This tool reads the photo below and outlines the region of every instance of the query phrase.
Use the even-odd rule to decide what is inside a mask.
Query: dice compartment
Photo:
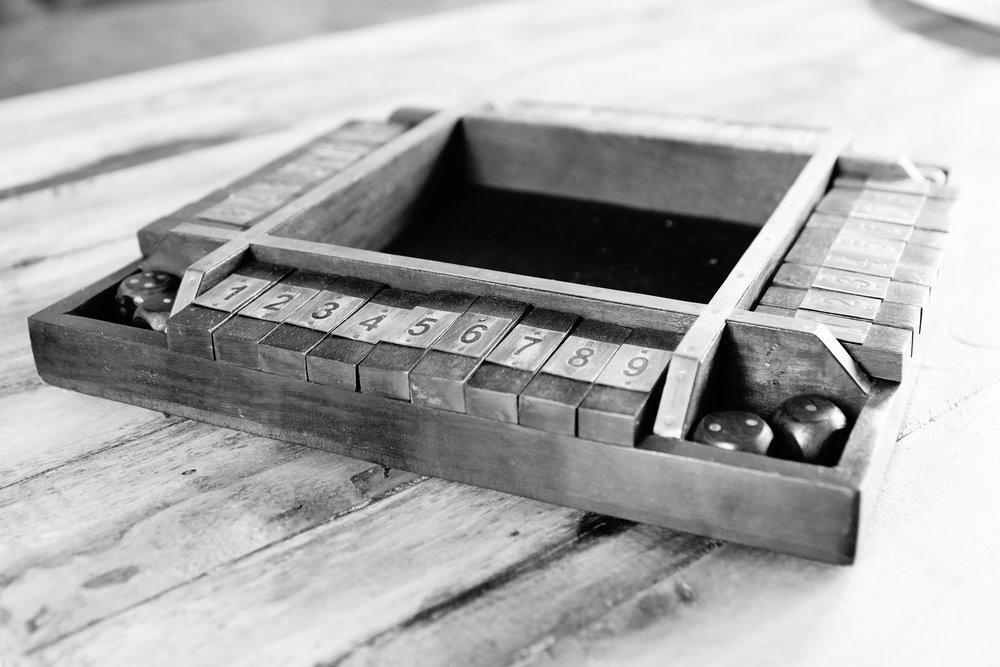
[[[776,128],[647,114],[531,105],[425,113],[404,109],[392,118],[406,130],[244,230],[200,222],[187,211],[150,224],[139,234],[144,257],[32,316],[29,325],[38,372],[47,383],[426,474],[583,509],[838,563],[851,563],[913,385],[906,373],[901,383],[872,378],[822,324],[752,310],[819,198],[838,175],[900,174],[898,163],[845,156],[843,136],[811,129]],[[631,327],[648,327],[674,334],[679,342],[654,409],[656,425],[633,447],[609,445],[200,359],[168,350],[166,335],[116,323],[110,304],[119,281],[138,269],[184,270],[179,309],[249,260],[360,278],[415,291],[455,290],[478,296],[495,296]],[[674,218],[677,224],[643,243],[668,243],[690,233],[699,249],[728,237],[724,259],[688,252],[685,266],[661,269],[662,284],[646,288],[629,276],[629,257],[613,256],[606,267],[617,279],[602,284],[593,276],[572,281],[579,254],[565,253],[532,273],[535,254],[505,266],[475,245],[497,237],[496,225],[517,212],[539,219],[560,212],[598,234]],[[765,412],[803,389],[833,397],[855,424],[837,465],[825,467],[715,449],[685,440],[698,416],[717,406]],[[480,234],[473,230],[447,248],[432,238],[457,229],[462,218],[492,228]],[[586,227],[594,210],[604,223]],[[550,245],[563,232],[539,239]]]

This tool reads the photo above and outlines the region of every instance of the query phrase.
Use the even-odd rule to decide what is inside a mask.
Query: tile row
[[[199,221],[240,229],[245,229],[290,201],[297,196],[338,172],[405,131],[405,127],[397,124],[365,121],[352,121],[269,164],[246,179],[241,180],[224,198],[213,203],[206,202],[207,206],[194,214]]]
[[[912,355],[915,339],[920,332],[931,291],[939,273],[955,203],[953,190],[927,182],[838,179],[810,216],[758,304],[756,310],[824,323],[873,376],[899,381],[904,360]]]
[[[215,285],[166,321],[167,342],[170,350],[271,373],[441,409],[614,444],[632,445],[647,427],[647,408],[654,403],[679,335],[594,321],[505,299],[454,292],[417,293],[347,276],[331,276],[250,262]]]

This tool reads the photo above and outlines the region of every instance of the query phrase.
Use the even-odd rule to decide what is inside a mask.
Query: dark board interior
[[[467,185],[451,186],[425,197],[406,230],[381,250],[393,254],[702,303],[707,303],[760,230],[755,227],[682,215],[637,210],[613,205],[512,192]]]

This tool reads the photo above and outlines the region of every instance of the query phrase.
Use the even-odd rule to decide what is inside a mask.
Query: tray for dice
[[[76,390],[419,472],[583,509],[840,563],[851,562],[912,386],[910,370],[929,316],[956,195],[943,168],[900,160],[861,159],[845,153],[846,137],[839,133],[564,106],[520,104],[439,111],[401,109],[385,121],[352,121],[139,231],[142,257],[30,318],[37,370],[46,381]]]

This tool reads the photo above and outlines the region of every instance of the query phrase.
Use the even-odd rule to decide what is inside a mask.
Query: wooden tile
[[[827,193],[816,207],[817,211],[839,215],[912,225],[916,221],[920,208],[920,197],[901,203],[896,196],[880,197],[876,195],[896,195],[896,193],[866,190],[834,189]]]
[[[902,263],[894,267],[892,274],[893,280],[905,283],[911,283],[927,287],[932,287],[936,281],[938,272],[936,267],[914,264]]]
[[[841,227],[841,231],[857,234],[906,242],[916,230],[913,226],[882,221],[851,217],[846,219]]]
[[[772,280],[772,285],[780,287],[785,287],[797,289],[807,289],[812,285],[821,267],[790,263],[786,262],[780,266]]]
[[[347,318],[329,334],[302,355],[302,369],[310,381],[335,386],[352,392],[358,389],[358,366],[384,337],[393,333],[405,322],[410,310],[418,304],[424,295],[414,292],[389,288],[381,291]]]
[[[268,212],[275,210],[293,198],[302,188],[295,184],[270,181],[258,181],[231,193],[226,201],[232,205],[256,209]]]
[[[493,350],[465,384],[466,410],[468,414],[510,423],[518,423],[518,397],[534,376],[567,336],[579,318],[575,315],[544,309],[535,309],[528,314]]]
[[[919,333],[921,329],[922,309],[917,306],[884,301],[881,305],[877,314],[874,319],[874,324],[889,326],[910,331],[915,335]]]
[[[300,160],[293,160],[268,175],[268,181],[291,184],[304,189],[327,178],[337,171],[335,167],[319,162]]]
[[[918,209],[923,205],[926,200],[926,196],[922,194],[912,193],[906,193],[895,190],[868,188],[863,188],[855,192],[858,201],[903,207],[907,209]]]
[[[956,202],[952,199],[928,199],[916,220],[915,225],[917,228],[937,231],[942,232],[947,232],[951,226]]]
[[[758,312],[781,316],[788,317],[794,317],[795,313],[795,310],[773,306],[765,305],[758,305],[754,310]]]
[[[261,365],[259,346],[261,341],[301,306],[325,288],[329,288],[336,280],[332,277],[300,270],[293,273],[241,308],[237,314],[213,332],[216,361],[230,363],[249,368],[260,369]]]
[[[213,335],[216,330],[231,318],[233,313],[266,290],[289,271],[288,269],[251,262],[245,264],[217,284],[200,295],[188,306],[167,320],[166,330],[168,348],[174,351],[211,359],[215,358]]]
[[[771,285],[760,299],[760,305],[791,309],[797,309],[805,295],[807,290]]]
[[[480,297],[466,312],[462,314],[446,332],[433,343],[431,351],[424,356],[410,374],[410,399],[415,403],[455,412],[466,412],[466,404],[464,386],[481,362],[527,311],[528,305],[519,302],[491,297]]]
[[[166,329],[168,348],[172,351],[214,360],[213,332],[232,317],[231,313],[192,304],[182,310],[168,319]]]
[[[254,262],[243,266],[211,288],[207,290],[194,299],[193,303],[198,305],[228,312],[235,312],[269,288],[290,271],[285,268],[265,265]]]
[[[907,179],[883,180],[885,179],[847,177],[838,177],[834,182],[834,187],[838,189],[852,189],[881,190],[919,195],[927,195],[931,189],[931,183],[925,180]]]
[[[831,250],[820,263],[824,267],[839,269],[873,276],[892,277],[897,269],[897,263],[887,259]]]
[[[635,330],[616,352],[601,373],[577,410],[577,428],[579,437],[606,443],[633,446],[641,434],[646,431],[648,407],[656,402],[669,361],[677,342],[674,335],[646,330]]]
[[[845,216],[821,212],[813,212],[808,219],[805,225],[806,229],[830,229],[839,231],[843,226],[848,217]]]
[[[893,262],[898,261],[903,253],[907,243],[903,241],[878,237],[852,232],[842,228],[832,245],[830,251],[875,258],[884,259]]]
[[[449,328],[475,301],[475,296],[454,292],[437,292],[424,297],[408,314],[401,327],[376,344],[371,352],[358,367],[359,390],[364,393],[372,393],[401,400],[410,401],[409,374],[428,350],[431,344]]]
[[[930,288],[926,286],[912,283],[905,283],[894,280],[891,280],[884,300],[894,302],[917,306],[922,308],[926,307],[930,299]]]
[[[887,277],[873,276],[826,267],[820,267],[809,287],[813,287],[833,291],[875,298],[884,298],[891,282]]]
[[[940,249],[927,246],[912,244],[907,245],[900,259],[900,264],[913,265],[931,268],[936,274],[944,260],[944,252]]]
[[[197,213],[196,217],[202,220],[225,223],[237,227],[245,227],[264,214],[265,208],[242,206],[228,200],[225,200],[212,205]]]
[[[612,324],[587,320],[580,323],[543,366],[541,371],[529,383],[519,398],[519,424],[549,432],[571,435],[576,435],[576,412],[601,372],[630,333],[629,329]]]
[[[929,229],[915,228],[908,241],[908,244],[926,246],[943,250],[947,247],[949,236],[947,232],[938,231]]]
[[[872,322],[825,313],[803,310],[795,311],[794,316],[799,319],[803,319],[824,324],[838,340],[856,343],[863,343],[872,327]]]
[[[259,349],[261,369],[273,373],[303,379],[307,378],[306,356],[312,348],[324,338],[329,330],[347,318],[378,292],[382,286],[375,282],[348,277],[340,277],[328,289],[323,290],[290,315],[288,319],[262,340]]]
[[[881,304],[879,299],[812,288],[804,296],[798,308],[802,309],[861,319],[874,320]]]
[[[913,338],[911,331],[873,324],[863,344],[849,343],[843,344],[851,355],[870,375],[895,382],[902,381],[904,371],[912,354]]]
[[[835,229],[804,228],[785,258],[786,262],[817,266],[822,264],[839,232]]]

